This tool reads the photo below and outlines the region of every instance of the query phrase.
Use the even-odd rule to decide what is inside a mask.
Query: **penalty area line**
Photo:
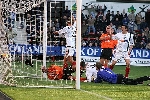
[[[93,95],[97,97],[102,98],[106,100],[113,100],[111,98],[98,94],[97,94],[93,92],[88,91],[81,89],[79,90],[89,94]]]

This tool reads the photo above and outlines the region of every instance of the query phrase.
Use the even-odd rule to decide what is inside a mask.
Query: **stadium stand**
[[[86,40],[86,46],[90,45],[88,43],[88,38],[86,37],[90,37],[90,40],[94,41],[96,36],[97,37],[98,37],[102,34],[101,33],[105,32],[105,26],[111,23],[112,27],[114,28],[115,32],[115,33],[120,31],[119,30],[120,25],[124,24],[128,25],[129,29],[129,33],[130,32],[135,35],[134,36],[135,40],[135,44],[136,44],[134,48],[146,48],[146,46],[150,41],[149,22],[149,18],[150,12],[148,8],[146,13],[145,11],[145,16],[143,17],[138,13],[130,12],[132,13],[128,14],[124,11],[122,12],[116,11],[118,12],[111,11],[107,9],[107,5],[104,5],[104,7],[97,5],[88,4],[88,8],[87,6],[86,9],[82,9],[82,11],[87,10],[89,10],[89,15],[87,15],[82,12],[81,16],[82,22],[81,21],[82,27],[82,37],[85,42]],[[3,19],[5,23],[5,26],[9,26],[8,27],[7,31],[9,39],[15,43],[19,44],[24,43],[28,44],[41,45],[42,41],[43,25],[43,4],[41,4],[34,6],[32,0],[28,0],[30,1],[22,1],[22,4],[16,3],[17,8],[24,8],[23,10],[19,9],[15,12],[12,11],[15,10],[11,7],[10,11],[3,11]],[[70,19],[71,10],[68,9],[68,6],[65,6],[64,2],[60,2],[57,6],[52,4],[52,5],[48,4],[49,8],[51,5],[53,14],[52,13],[51,18],[51,20],[49,15],[48,17],[48,45],[65,45],[65,39],[62,37],[57,36],[53,34],[53,32],[62,28],[65,27],[65,22]],[[89,27],[89,23],[90,15],[95,19],[94,22],[94,29]],[[130,19],[133,14],[134,18],[132,20]],[[25,9],[25,6],[29,6],[28,9]],[[75,16],[75,12],[73,12],[74,17]],[[5,0],[2,2],[5,3]],[[27,2],[29,3],[24,3]],[[61,8],[56,8],[59,7]],[[94,33],[92,32],[95,31]]]

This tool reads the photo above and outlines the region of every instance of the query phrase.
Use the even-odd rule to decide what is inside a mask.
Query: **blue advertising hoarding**
[[[42,54],[43,50],[43,47],[42,46],[30,45],[22,45],[19,44],[15,45],[10,45],[9,48],[10,51],[13,56],[14,53],[19,55],[23,53],[24,54],[30,54],[32,53],[34,55],[38,55]],[[82,47],[81,50],[81,56],[87,56],[96,57],[100,57],[101,52],[101,48],[97,47]],[[65,52],[65,47],[63,46],[47,46],[47,56],[63,56]],[[142,49],[133,49],[131,53],[131,58],[143,58],[150,59],[150,50]]]

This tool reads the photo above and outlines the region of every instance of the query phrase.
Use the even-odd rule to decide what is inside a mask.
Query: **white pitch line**
[[[106,99],[107,100],[113,100],[111,98],[104,96],[103,96],[99,94],[98,94],[88,91],[80,89],[80,90],[89,94],[91,94],[97,97]]]

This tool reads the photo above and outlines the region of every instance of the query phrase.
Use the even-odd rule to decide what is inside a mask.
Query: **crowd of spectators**
[[[146,17],[141,15],[141,12],[134,12],[134,10],[132,10],[129,14],[124,10],[126,9],[122,9],[122,12],[113,10],[111,8],[111,12],[107,7],[107,5],[102,6],[98,5],[87,4],[82,10],[81,19],[82,31],[81,36],[82,34],[82,46],[87,47],[99,47],[100,45],[99,36],[103,33],[105,32],[105,28],[107,25],[111,25],[114,30],[114,34],[115,33],[121,32],[121,25],[127,25],[130,33],[134,34],[135,45],[134,48],[141,49],[150,49],[150,32],[149,27],[150,29],[150,23],[147,19]],[[26,27],[27,39],[29,44],[31,44],[42,45],[43,37],[42,39],[43,29],[43,16],[44,8],[39,5],[35,7],[25,13]],[[60,19],[54,18],[53,19],[48,21],[47,26],[48,24],[47,38],[48,36],[48,45],[57,46],[64,46],[65,44],[65,39],[62,35],[62,37],[54,35],[53,32],[61,29],[66,26],[66,22],[71,19],[71,15],[72,13],[74,17],[76,17],[76,13],[75,11],[71,12],[72,11],[68,9],[67,5],[63,11],[62,9],[62,15],[61,13]],[[14,23],[14,17],[16,17],[15,13],[12,11],[7,19],[9,24],[10,22]],[[150,13],[150,12],[149,8],[145,13]],[[85,14],[84,11],[87,10],[89,14]],[[13,28],[12,24],[10,28],[10,29]]]
[[[107,9],[107,5],[104,5],[104,7],[98,5],[98,6],[93,5],[95,6],[89,4],[90,7],[82,10],[87,10],[89,11],[89,15],[84,15],[84,13],[82,13],[82,29],[83,27],[82,33],[83,35],[82,46],[97,46],[97,43],[99,46],[100,41],[97,41],[98,35],[105,32],[105,29],[107,25],[111,25],[115,32],[114,32],[115,34],[121,32],[121,25],[127,25],[128,27],[128,31],[132,34],[134,34],[135,45],[134,48],[139,49],[149,49],[150,41],[150,33],[149,29],[150,24],[148,20],[146,20],[146,17],[141,14],[142,12],[135,13],[135,12],[133,9],[129,14],[124,10],[126,9],[121,9],[124,11],[122,12],[118,12],[120,11],[114,12],[116,11],[109,11],[111,10]],[[87,35],[90,35],[92,32],[93,37],[91,39],[87,38],[83,38]],[[150,13],[150,11],[148,8],[147,11],[144,13]],[[86,28],[87,26],[87,30]]]

